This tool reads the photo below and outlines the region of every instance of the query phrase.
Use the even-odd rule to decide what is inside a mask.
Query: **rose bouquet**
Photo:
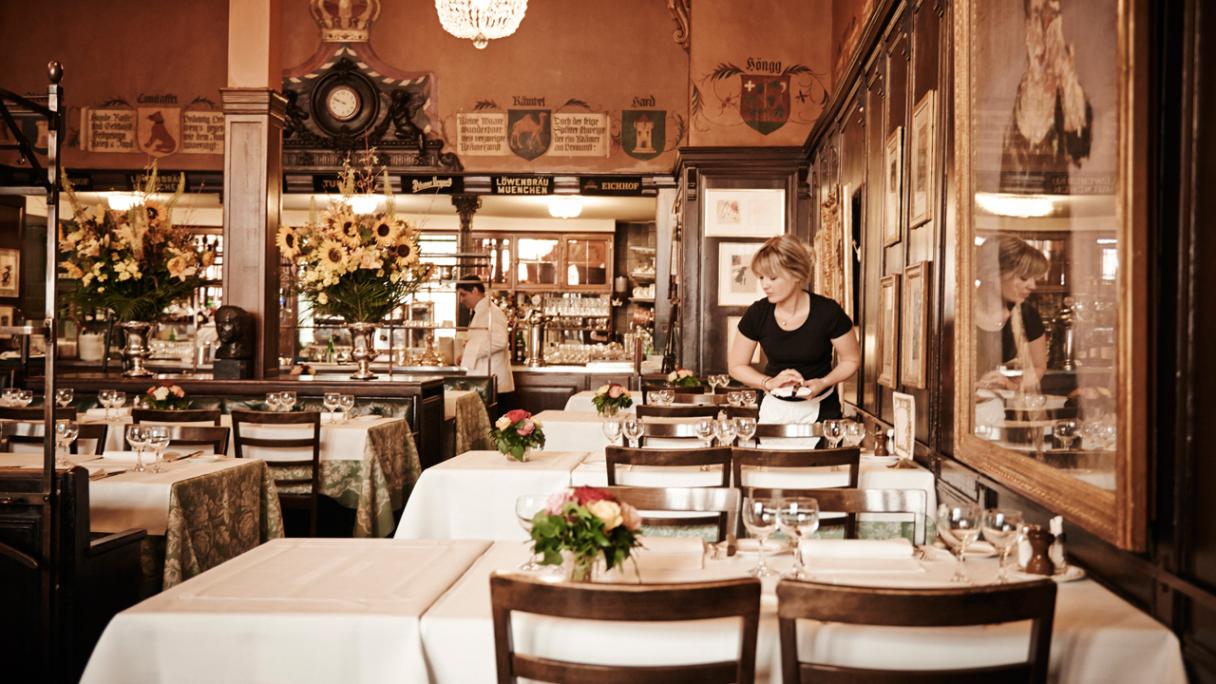
[[[535,418],[527,410],[516,409],[506,413],[496,421],[495,428],[491,430],[490,436],[497,449],[514,460],[522,462],[526,460],[526,454],[529,449],[543,447],[545,443],[541,422]]]
[[[699,387],[702,383],[693,371],[685,368],[679,368],[668,374],[666,378],[668,384],[681,387]]]
[[[143,398],[144,404],[149,408],[160,410],[183,409],[189,408],[190,403],[185,392],[179,385],[165,383],[149,387]]]
[[[592,401],[599,415],[604,416],[614,415],[621,409],[632,407],[633,403],[630,392],[621,385],[614,383],[609,383],[597,389]]]
[[[628,504],[617,501],[611,494],[603,490],[590,487],[579,487],[553,496],[545,510],[537,512],[533,519],[531,532],[534,553],[542,558],[541,563],[545,565],[560,565],[563,561],[563,552],[570,554],[572,563],[570,579],[577,581],[589,581],[596,558],[602,555],[608,570],[621,565],[631,556],[632,549],[640,545],[637,533],[642,523],[638,511]]]

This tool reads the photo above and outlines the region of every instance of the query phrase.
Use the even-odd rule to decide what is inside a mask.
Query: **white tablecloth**
[[[595,395],[595,391],[581,391],[576,393],[569,398],[565,407],[565,411],[590,413],[595,414],[596,410],[592,400]],[[635,392],[631,392],[634,403],[631,407],[620,410],[623,412],[630,413],[634,413],[636,405],[641,401],[640,393]]]
[[[498,451],[470,451],[426,469],[412,490],[395,534],[397,539],[466,539],[525,540],[528,536],[515,517],[515,503],[518,496],[525,494],[550,494],[566,488],[570,481],[570,473],[587,455],[585,451],[565,452],[544,451],[533,455],[532,460],[522,463],[512,461]]]
[[[1186,679],[1178,641],[1167,629],[1094,582],[1087,580],[1059,585],[1049,676],[1052,682],[1075,683],[1138,681],[1182,684]],[[514,620],[516,647],[524,652],[586,662],[626,662],[632,664],[684,664],[704,661],[715,653],[734,653],[737,649],[738,622],[726,620],[689,623],[594,623],[521,615]],[[1025,658],[1028,622],[991,627],[920,630],[803,623],[798,627],[801,657],[840,664],[861,664],[870,667],[990,664]],[[488,578],[494,570],[513,570],[528,554],[523,545],[497,543],[424,615],[421,624],[423,645],[434,683],[495,682],[494,648]],[[780,646],[776,618],[775,581],[765,580],[757,648],[757,682],[781,682]],[[843,576],[835,573],[827,581],[884,586],[948,586],[953,561],[943,552],[923,564],[927,571],[919,574]],[[648,572],[645,581],[695,581],[743,576],[756,557],[738,556],[722,561],[707,561],[704,569]],[[994,560],[968,561],[972,577],[990,582],[996,573]],[[789,568],[790,556],[783,555],[769,561],[781,569]]]
[[[224,682],[365,682],[370,684],[428,681],[423,655],[418,619],[486,549],[485,541],[410,541],[331,539],[282,539],[273,541],[120,613],[111,621],[93,653],[82,679],[85,683]]]

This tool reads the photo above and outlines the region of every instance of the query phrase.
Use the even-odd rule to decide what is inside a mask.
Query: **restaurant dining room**
[[[1208,128],[1216,114],[1216,11],[1203,0],[613,0],[111,0],[0,1],[0,613],[0,682],[132,683],[883,682],[1216,683],[1216,461],[1204,456],[1203,425],[1216,425],[1216,354],[1216,231],[1216,145]]]

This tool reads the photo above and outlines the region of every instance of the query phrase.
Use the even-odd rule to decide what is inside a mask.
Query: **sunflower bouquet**
[[[132,207],[126,211],[111,210],[103,204],[83,206],[65,177],[65,189],[74,215],[59,225],[60,276],[77,282],[73,300],[83,310],[106,309],[119,321],[154,321],[169,304],[189,297],[201,283],[201,270],[212,263],[215,252],[199,247],[189,232],[174,227],[170,214],[184,188],[184,175],[179,180],[177,190],[166,203],[156,200],[157,172],[153,165]]]
[[[313,218],[303,227],[283,226],[275,237],[282,257],[297,265],[298,289],[312,302],[314,313],[324,316],[340,316],[349,323],[381,321],[406,302],[430,276],[431,265],[420,261],[418,247],[419,231],[393,214],[390,194],[387,210],[369,214],[355,214],[351,203],[356,183],[356,175],[348,160],[340,174],[342,194],[317,218]],[[384,177],[385,194],[389,194],[387,173]]]

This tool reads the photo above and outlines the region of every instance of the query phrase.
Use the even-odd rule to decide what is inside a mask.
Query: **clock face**
[[[359,113],[361,108],[361,98],[358,92],[350,86],[340,85],[331,90],[326,97],[326,107],[329,114],[338,121],[349,121]]]

